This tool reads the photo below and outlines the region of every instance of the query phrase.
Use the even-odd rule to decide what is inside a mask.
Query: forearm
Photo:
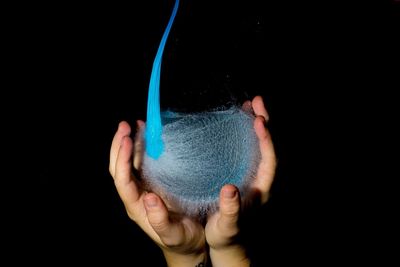
[[[217,249],[210,248],[210,256],[212,264],[213,267],[227,267],[225,266],[234,267],[249,267],[250,265],[250,260],[247,256],[245,251],[243,247],[238,245],[234,245],[236,246],[230,246],[225,248]]]
[[[166,260],[167,264],[168,267],[206,267],[207,259],[208,255],[206,251],[205,250],[201,252],[193,254],[182,254],[174,252],[163,250],[163,253]]]

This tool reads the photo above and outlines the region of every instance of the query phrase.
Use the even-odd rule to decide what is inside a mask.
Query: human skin
[[[238,267],[245,267],[250,266],[250,259],[247,257],[245,249],[241,244],[237,243],[237,236],[240,231],[238,223],[242,203],[238,189],[232,185],[225,185],[221,190],[219,204],[219,211],[213,214],[208,219],[205,229],[206,238],[209,248],[210,257],[214,267],[221,267],[225,266]],[[263,100],[259,95],[251,101],[246,101],[243,105],[243,109],[252,108],[256,116],[254,123],[255,131],[259,140],[261,159],[255,180],[250,191],[253,193],[252,198],[244,201],[247,210],[249,206],[263,204],[267,202],[269,196],[269,192],[275,175],[277,161],[270,133],[266,127],[269,117],[264,105]]]
[[[221,190],[219,202],[219,210],[208,218],[205,227],[196,219],[172,211],[158,195],[145,191],[133,173],[133,168],[140,171],[142,157],[144,150],[142,133],[145,125],[140,119],[137,123],[137,129],[134,141],[131,137],[131,128],[127,122],[122,121],[119,125],[111,145],[109,170],[114,180],[115,186],[129,216],[161,249],[169,267],[200,266],[207,263],[208,253],[214,267],[225,266],[240,267],[250,266],[250,261],[243,246],[236,241],[236,237],[239,233],[238,221],[241,209],[241,201],[238,189],[232,185],[225,185]],[[267,202],[269,193],[275,173],[276,165],[276,158],[270,134],[266,127],[269,117],[264,105],[263,100],[260,96],[256,96],[252,101],[247,101],[243,104],[243,108],[253,110],[255,115],[254,128],[259,140],[261,159],[257,174],[250,190],[258,197],[245,202],[250,205],[257,201],[262,204]]]

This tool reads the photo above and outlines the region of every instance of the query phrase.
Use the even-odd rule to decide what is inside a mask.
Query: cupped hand
[[[225,185],[221,190],[219,202],[219,210],[208,218],[205,230],[207,242],[210,248],[210,256],[214,267],[223,266],[249,266],[250,262],[243,247],[237,241],[239,230],[238,222],[242,203],[238,189],[232,185]],[[268,200],[271,187],[274,178],[277,163],[274,149],[270,134],[266,127],[269,117],[264,105],[263,100],[260,96],[256,96],[252,101],[246,101],[243,105],[243,109],[249,110],[253,110],[256,117],[254,123],[254,128],[258,138],[261,154],[261,158],[255,180],[252,184],[249,194],[245,200],[246,205],[263,204]]]
[[[165,204],[159,196],[153,193],[146,192],[142,187],[139,181],[133,173],[133,168],[139,171],[141,163],[144,149],[143,144],[143,137],[144,121],[137,121],[138,129],[134,141],[130,138],[131,128],[127,122],[123,121],[119,125],[112,142],[110,154],[110,159],[109,170],[114,180],[115,185],[119,195],[122,200],[128,215],[162,250],[169,266],[183,266],[186,264],[195,266],[197,263],[204,262],[205,254],[205,236],[203,226],[197,221],[183,215],[174,214],[168,210]]]

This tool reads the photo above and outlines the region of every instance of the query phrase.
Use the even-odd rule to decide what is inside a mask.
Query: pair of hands
[[[241,208],[241,203],[238,189],[232,185],[226,185],[221,189],[219,203],[219,210],[208,218],[205,228],[199,221],[183,215],[176,214],[168,210],[162,199],[156,194],[144,191],[133,173],[133,168],[140,170],[144,148],[142,132],[145,124],[142,120],[137,122],[138,131],[133,141],[130,136],[131,129],[128,123],[124,121],[120,123],[111,145],[109,170],[114,180],[117,191],[125,206],[128,216],[140,226],[143,230],[162,250],[166,259],[168,266],[172,267],[189,266],[203,266],[207,259],[207,243],[209,247],[210,257],[214,267],[223,266],[249,266],[250,262],[246,255],[244,248],[234,241],[239,232],[238,221]],[[254,123],[254,128],[259,140],[261,159],[256,178],[252,186],[252,191],[262,205],[267,201],[272,182],[275,174],[276,164],[276,158],[270,134],[265,126],[269,118],[262,99],[259,95],[251,101],[246,101],[243,105],[244,109],[253,109],[256,116]]]

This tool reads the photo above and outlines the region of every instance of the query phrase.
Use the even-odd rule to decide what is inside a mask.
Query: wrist
[[[210,248],[210,254],[211,262],[213,263],[213,267],[222,267],[226,266],[237,267],[250,267],[250,260],[247,256],[246,252],[243,246],[237,245],[232,245],[227,247],[217,248]]]
[[[205,249],[201,251],[194,253],[187,253],[189,254],[181,253],[162,249],[163,253],[166,260],[167,264],[168,267],[206,267],[207,259],[207,253]]]

